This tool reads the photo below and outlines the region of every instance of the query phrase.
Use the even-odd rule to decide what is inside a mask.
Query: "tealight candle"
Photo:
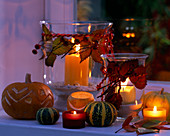
[[[122,105],[120,105],[120,108],[118,114],[120,117],[128,117],[129,115],[138,116],[136,110],[140,109],[142,106],[142,102],[137,100],[135,100],[135,102],[130,104]]]
[[[165,121],[166,119],[166,109],[162,108],[157,108],[157,106],[154,106],[154,108],[147,108],[143,109],[143,114],[144,120],[154,120]]]
[[[83,111],[64,111],[62,115],[63,123],[63,127],[66,128],[74,128],[72,129],[79,128],[84,128],[85,126],[86,113]]]
[[[121,82],[121,87],[120,94],[122,97],[122,104],[127,104],[134,103],[136,98],[136,90],[134,86],[133,85],[129,85],[127,84],[131,81],[130,80],[128,77],[125,82]],[[117,87],[116,92],[118,92],[119,87]]]

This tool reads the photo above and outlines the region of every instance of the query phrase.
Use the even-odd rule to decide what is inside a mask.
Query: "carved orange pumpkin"
[[[16,82],[9,85],[5,88],[2,94],[2,100],[1,98],[3,108],[7,114],[17,119],[35,119],[36,117],[36,113],[40,108],[45,107],[52,107],[54,103],[53,93],[52,92],[48,86],[42,83],[38,82],[31,82],[31,76],[30,74],[26,74],[25,81],[25,83]]]

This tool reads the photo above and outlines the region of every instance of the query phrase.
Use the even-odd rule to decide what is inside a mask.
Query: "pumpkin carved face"
[[[26,78],[26,82],[24,83],[13,83],[7,86],[4,90],[2,94],[2,100],[1,98],[3,108],[7,114],[17,119],[35,119],[36,117],[36,113],[40,108],[45,107],[52,107],[54,103],[53,93],[52,92],[48,86],[42,83],[38,82],[31,82],[31,78],[30,80],[31,75],[27,73]]]

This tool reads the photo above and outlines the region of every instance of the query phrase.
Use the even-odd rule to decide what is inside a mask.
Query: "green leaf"
[[[48,55],[46,59],[45,58],[45,62],[46,66],[49,66],[53,67],[54,63],[56,59],[56,55],[52,53],[48,53]]]
[[[162,124],[162,121],[156,120],[149,120],[143,124],[142,127],[147,128],[153,128]]]
[[[45,24],[42,24],[42,30],[43,30],[45,34],[51,34],[51,33],[48,28],[47,28]]]
[[[53,51],[53,54],[57,55],[61,55],[66,53],[72,48],[72,44],[71,46],[70,44],[66,46],[62,44],[57,45],[54,49],[53,47],[52,53]]]
[[[44,40],[47,41],[52,39],[52,35],[50,31],[46,26],[45,24],[42,24],[42,28],[43,32],[47,35],[44,36]]]
[[[59,37],[55,38],[55,40],[53,42],[52,47],[54,47],[61,44],[61,40],[60,42],[61,37]]]

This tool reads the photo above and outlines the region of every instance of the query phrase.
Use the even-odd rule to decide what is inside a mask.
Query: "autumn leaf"
[[[53,36],[52,35],[50,31],[46,26],[45,24],[42,24],[42,29],[45,34],[44,39],[46,41],[51,40]]]
[[[89,48],[84,51],[80,53],[80,59],[81,59],[80,63],[90,56],[92,51],[91,48]]]
[[[154,128],[163,124],[164,124],[164,121],[154,120],[149,120],[145,122],[142,126],[142,127],[147,128]]]
[[[134,69],[138,67],[138,60],[137,59],[133,60],[125,61],[120,67],[120,71],[119,72],[121,76],[125,76],[126,74],[130,74]]]
[[[47,53],[49,54],[45,60],[46,67],[47,66],[51,66],[52,68],[56,59],[56,55],[52,53]]]
[[[138,135],[142,134],[155,133],[159,133],[159,130],[157,129],[149,129],[141,127],[139,128],[137,128],[136,132]]]
[[[135,132],[136,130],[136,128],[132,127],[134,126],[128,125],[123,128],[123,129],[127,131],[128,132]]]
[[[136,68],[135,68],[133,72],[132,76],[129,77],[131,82],[135,85],[136,88],[141,89],[145,88],[147,82],[146,77],[146,68],[144,66],[140,66]]]
[[[122,128],[121,128],[114,133],[116,133],[120,131],[120,130],[124,128],[128,130],[131,132],[133,132],[129,130],[133,130],[130,128],[132,126],[129,126],[129,124],[132,120],[134,118],[130,115],[131,116],[128,116],[125,120],[122,125]],[[135,130],[136,132],[136,129]]]
[[[94,61],[99,63],[103,64],[103,60],[100,55],[97,49],[92,49],[92,51],[91,56]]]

